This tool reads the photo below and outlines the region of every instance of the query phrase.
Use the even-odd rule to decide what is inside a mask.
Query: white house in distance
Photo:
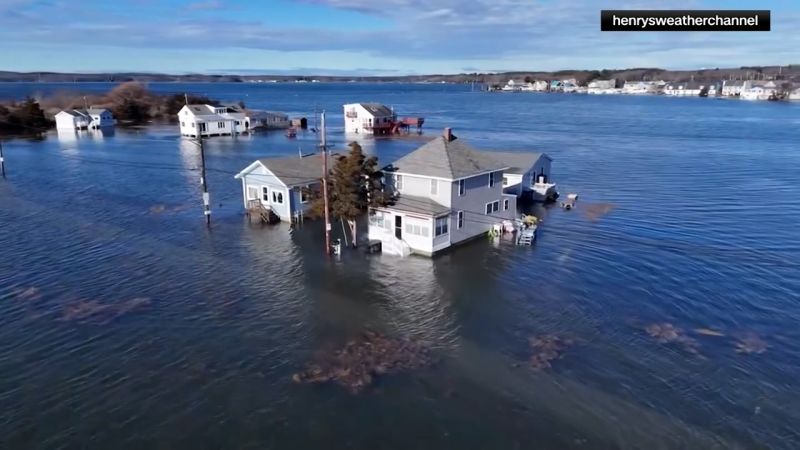
[[[397,117],[394,113],[392,109],[384,105],[376,103],[357,103],[343,105],[344,109],[345,123],[345,132],[359,134],[389,134],[397,121]]]
[[[486,234],[494,225],[516,217],[516,195],[504,193],[502,180],[507,166],[492,157],[492,152],[479,151],[453,135],[448,127],[443,134],[396,161],[392,173],[387,172],[387,187],[399,196],[394,205],[371,209],[369,220],[369,239],[381,241],[383,253],[406,255],[413,253],[430,256],[455,245]]]
[[[322,174],[322,157],[319,153],[306,156],[277,157],[257,159],[234,177],[241,180],[242,186],[244,207],[249,210],[253,206],[253,202],[270,210],[283,221],[296,221],[306,212],[310,203],[309,192],[320,190]],[[333,164],[337,155],[329,156],[329,163]]]
[[[665,86],[664,93],[665,95],[676,96],[700,96],[705,88],[704,85],[697,82],[689,81],[690,82],[674,83],[670,83]]]
[[[182,107],[178,114],[181,135],[193,137],[206,136],[217,136],[237,134],[250,131],[250,120],[245,113],[230,107],[222,106],[191,104]]]
[[[64,110],[55,115],[56,129],[67,130],[96,129],[114,126],[115,122],[112,114],[108,109],[102,108],[90,108],[87,110]]]
[[[723,96],[739,96],[743,90],[745,82],[741,80],[725,80],[722,85],[721,94]]]
[[[622,93],[629,94],[657,94],[660,90],[663,85],[661,83],[652,81],[626,81],[622,89]]]
[[[746,81],[743,86],[740,96],[741,99],[750,100],[768,100],[775,97],[777,90],[777,85],[772,81],[762,82],[764,81]]]

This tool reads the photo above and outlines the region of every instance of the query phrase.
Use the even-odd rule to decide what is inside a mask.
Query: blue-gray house
[[[241,180],[243,192],[243,202],[246,209],[251,209],[254,202],[258,202],[262,206],[269,209],[283,221],[295,221],[305,213],[310,203],[309,191],[316,191],[320,189],[323,170],[322,165],[322,159],[320,153],[306,156],[278,157],[257,159],[234,177]],[[332,155],[328,158],[331,165],[335,159],[336,155]]]

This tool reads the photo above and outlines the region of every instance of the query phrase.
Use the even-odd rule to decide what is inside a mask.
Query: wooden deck
[[[248,201],[247,214],[251,224],[255,219],[261,223],[273,224],[279,222],[280,218],[269,208],[263,205],[260,200],[257,199]]]

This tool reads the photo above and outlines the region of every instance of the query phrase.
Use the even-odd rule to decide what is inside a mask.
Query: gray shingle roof
[[[400,195],[393,205],[386,208],[397,210],[431,216],[438,216],[449,212],[450,208],[440,204],[429,198],[406,195]]]
[[[530,152],[522,151],[518,152],[498,151],[485,151],[484,153],[488,156],[496,160],[508,168],[504,172],[512,174],[523,174],[528,170],[543,156],[549,159],[549,156],[543,153],[537,152]]]
[[[368,111],[375,116],[392,116],[393,114],[392,110],[386,106],[378,103],[360,103],[360,105]]]
[[[461,140],[456,138],[450,141],[446,140],[443,136],[439,136],[398,160],[393,164],[398,172],[453,180],[463,178],[482,173],[504,169],[508,166],[492,158],[489,153],[480,151],[470,146]]]
[[[315,154],[302,157],[297,156],[264,158],[258,160],[262,164],[285,184],[288,186],[312,184],[319,181],[322,177],[322,165],[321,154]],[[333,167],[339,154],[335,153],[328,158],[329,167]]]

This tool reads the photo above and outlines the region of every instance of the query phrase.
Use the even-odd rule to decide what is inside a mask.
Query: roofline
[[[277,179],[280,184],[284,187],[288,188],[289,186],[279,177],[269,170],[267,166],[263,164],[260,160],[256,160],[236,175],[233,177],[236,179],[240,179],[251,173],[255,168],[259,165],[265,169],[268,173],[270,175]]]
[[[474,177],[496,172],[500,171],[504,172],[512,167],[503,167],[487,171],[479,172],[466,176],[455,178],[448,178],[433,176],[418,174],[410,173],[408,172],[394,171],[390,173],[394,174],[405,175],[414,177],[429,178],[450,182],[453,182]]]

